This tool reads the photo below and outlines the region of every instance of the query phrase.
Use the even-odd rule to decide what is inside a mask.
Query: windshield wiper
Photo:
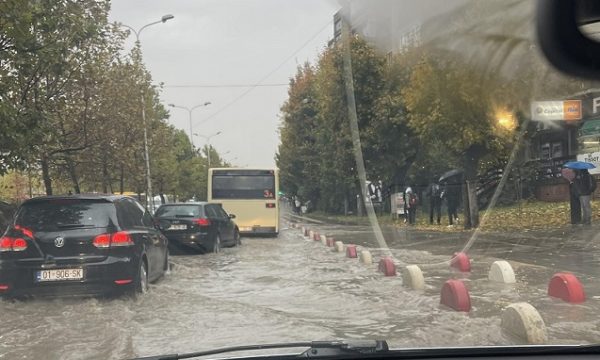
[[[137,358],[137,360],[173,360],[194,358],[199,357],[232,352],[258,350],[292,348],[303,348],[307,347],[310,348],[298,355],[291,354],[290,357],[310,358],[345,357],[364,357],[370,355],[375,355],[385,353],[389,351],[388,343],[383,340],[378,340],[374,341],[356,341],[352,342],[330,341],[296,342],[272,344],[255,345],[228,347],[205,351],[180,354],[172,354]]]

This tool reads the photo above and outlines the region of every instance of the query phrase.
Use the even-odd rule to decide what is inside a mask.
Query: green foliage
[[[138,43],[129,54],[123,52],[123,43],[128,33],[116,24],[108,24],[109,0],[69,0],[47,1],[7,0],[0,3],[0,91],[0,175],[12,170],[27,169],[27,174],[41,178],[46,192],[125,192],[144,193],[146,188],[143,148],[142,93],[144,101],[153,186],[156,192],[192,197],[206,182],[206,161],[201,153],[193,152],[187,136],[167,123],[169,115],[159,100],[160,88],[152,85],[152,77],[144,65],[141,48]],[[189,169],[196,172],[192,178],[188,173]],[[190,169],[182,164],[195,165]],[[214,158],[221,162],[215,151]]]
[[[327,49],[322,53],[316,65],[306,64],[298,69],[296,76],[290,81],[289,98],[282,107],[281,143],[276,159],[280,171],[282,188],[288,193],[299,196],[304,202],[309,201],[319,209],[330,212],[341,213],[345,205],[354,208],[359,186],[350,131],[343,73],[343,51],[338,45]],[[368,180],[382,180],[387,186],[403,182],[405,173],[415,157],[418,149],[418,143],[407,123],[405,107],[399,92],[403,85],[402,77],[388,76],[399,68],[391,69],[385,58],[379,54],[362,39],[353,38],[351,48],[355,94],[362,147],[366,164]]]

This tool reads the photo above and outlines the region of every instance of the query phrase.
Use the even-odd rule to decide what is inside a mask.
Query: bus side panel
[[[274,198],[272,201],[258,200],[224,200],[214,201],[219,202],[227,212],[236,216],[234,220],[240,230],[240,233],[278,233],[279,229],[279,204]],[[275,206],[270,208],[266,204],[272,204]]]

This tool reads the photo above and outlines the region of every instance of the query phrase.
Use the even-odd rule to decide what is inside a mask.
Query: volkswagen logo
[[[55,238],[54,243],[57,248],[60,248],[64,246],[65,240],[64,238],[59,236],[60,237]]]

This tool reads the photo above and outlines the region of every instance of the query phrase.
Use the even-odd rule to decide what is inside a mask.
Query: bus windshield
[[[220,175],[214,174],[212,181],[212,199],[271,199],[275,198],[275,178],[273,174],[265,175],[235,175],[231,174],[225,175]]]

